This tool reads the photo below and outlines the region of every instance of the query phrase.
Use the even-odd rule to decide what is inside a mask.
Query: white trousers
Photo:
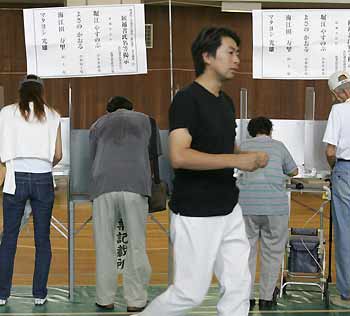
[[[248,260],[250,247],[246,234],[240,206],[238,204],[231,214],[225,216],[209,217],[187,217],[172,213],[171,222],[171,236],[174,248],[174,282],[164,293],[159,296],[142,312],[138,316],[176,316],[185,315],[188,310],[201,304],[211,283],[213,272],[219,281],[220,291],[220,299],[217,305],[218,316],[248,316],[249,308],[250,276],[248,265]]]
[[[146,251],[146,224],[148,212],[148,198],[141,195],[129,192],[113,192],[103,194],[93,200],[93,218],[94,234],[96,253],[96,303],[103,305],[107,305],[114,302],[117,288],[116,277],[116,263],[115,232],[117,224],[122,217],[128,236],[128,246],[125,267],[123,273],[123,285],[124,297],[128,306],[137,307],[143,307],[147,301],[147,288],[151,273],[151,269]]]

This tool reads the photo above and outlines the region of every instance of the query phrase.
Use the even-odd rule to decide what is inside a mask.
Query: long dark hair
[[[20,83],[19,90],[19,108],[22,115],[27,122],[29,118],[30,112],[29,102],[34,102],[34,116],[40,121],[46,120],[45,107],[46,104],[50,108],[47,104],[43,96],[44,92],[44,88],[42,80],[38,76],[30,74],[25,77]]]

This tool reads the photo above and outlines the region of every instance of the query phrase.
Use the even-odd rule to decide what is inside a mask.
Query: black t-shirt
[[[222,91],[218,97],[214,95],[194,81],[192,84],[177,93],[174,98],[169,113],[169,117],[170,131],[180,128],[187,128],[192,137],[191,148],[205,153],[218,154],[233,154],[236,132],[236,128],[234,106],[231,99]],[[233,176],[233,169],[208,170],[200,171],[195,170],[175,169],[174,188],[170,203],[170,207],[174,213],[178,213],[184,216],[199,217],[220,216],[229,214],[237,203],[239,191],[235,184],[236,180]]]

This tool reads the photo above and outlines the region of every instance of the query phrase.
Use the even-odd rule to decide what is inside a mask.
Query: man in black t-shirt
[[[192,52],[197,78],[193,83],[176,94],[169,112],[170,133],[169,140],[170,160],[175,171],[174,188],[170,204],[172,212],[171,225],[171,236],[174,248],[174,282],[163,294],[157,297],[139,316],[176,316],[185,315],[190,308],[200,305],[208,290],[214,272],[219,282],[221,295],[217,306],[218,316],[244,316],[248,314],[249,308],[250,276],[248,265],[249,247],[241,211],[238,203],[238,192],[233,175],[233,168],[250,171],[266,166],[268,159],[267,155],[261,152],[239,153],[235,145],[235,116],[233,102],[221,89],[223,82],[234,77],[239,65],[239,37],[231,30],[213,27],[202,30],[192,45]]]

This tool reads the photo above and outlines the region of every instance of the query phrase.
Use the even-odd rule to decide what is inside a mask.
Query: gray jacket
[[[104,193],[125,191],[140,194],[146,196],[151,196],[151,172],[149,158],[149,144],[151,133],[151,129],[149,117],[142,113],[124,109],[120,109],[114,112],[106,114],[100,118],[91,126],[89,138],[90,144],[91,170],[91,179],[90,188],[91,200]]]

